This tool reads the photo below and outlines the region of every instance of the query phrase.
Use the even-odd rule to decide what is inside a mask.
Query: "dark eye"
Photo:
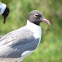
[[[34,15],[37,17],[39,15]]]
[[[39,15],[37,14],[33,15],[36,17]]]
[[[33,16],[37,17],[41,17],[41,15],[36,14]]]

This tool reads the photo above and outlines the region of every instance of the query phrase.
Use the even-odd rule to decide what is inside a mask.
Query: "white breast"
[[[37,25],[32,23],[28,20],[27,21],[27,28],[31,30],[34,34],[32,35],[36,38],[39,38],[39,43],[41,39],[41,27]]]

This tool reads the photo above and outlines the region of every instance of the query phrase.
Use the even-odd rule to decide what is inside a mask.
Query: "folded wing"
[[[32,32],[25,27],[21,28],[17,30],[11,32],[4,36],[0,39],[0,57],[12,57],[10,58],[15,57],[20,57],[23,52],[25,51],[29,51],[34,50],[37,46],[39,39],[35,39],[33,35],[33,32]]]

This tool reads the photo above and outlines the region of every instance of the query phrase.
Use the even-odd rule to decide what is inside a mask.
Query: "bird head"
[[[28,18],[29,21],[37,25],[40,25],[41,22],[44,22],[48,24],[49,26],[50,24],[50,22],[46,19],[44,17],[42,13],[36,10],[35,10],[31,12]]]
[[[4,19],[3,23],[7,22],[6,21],[7,16],[8,16],[10,11],[9,10],[9,9],[6,5],[6,4],[0,2],[0,15],[2,15]]]

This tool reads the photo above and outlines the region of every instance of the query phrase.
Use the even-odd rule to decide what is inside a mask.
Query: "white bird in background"
[[[46,24],[50,25],[50,22],[44,18],[42,13],[36,10],[35,10],[31,12],[28,18],[27,23],[24,27],[21,28],[11,32],[7,34],[1,38],[0,39],[0,62],[4,62],[2,61],[7,62],[22,62],[25,57],[29,55],[36,49],[40,42],[41,38],[42,31],[41,30],[40,23],[43,22],[48,23]]]
[[[9,9],[6,5],[6,4],[0,2],[0,16],[1,14],[4,18],[4,22],[3,23],[7,22],[6,21],[6,19],[9,14]]]

